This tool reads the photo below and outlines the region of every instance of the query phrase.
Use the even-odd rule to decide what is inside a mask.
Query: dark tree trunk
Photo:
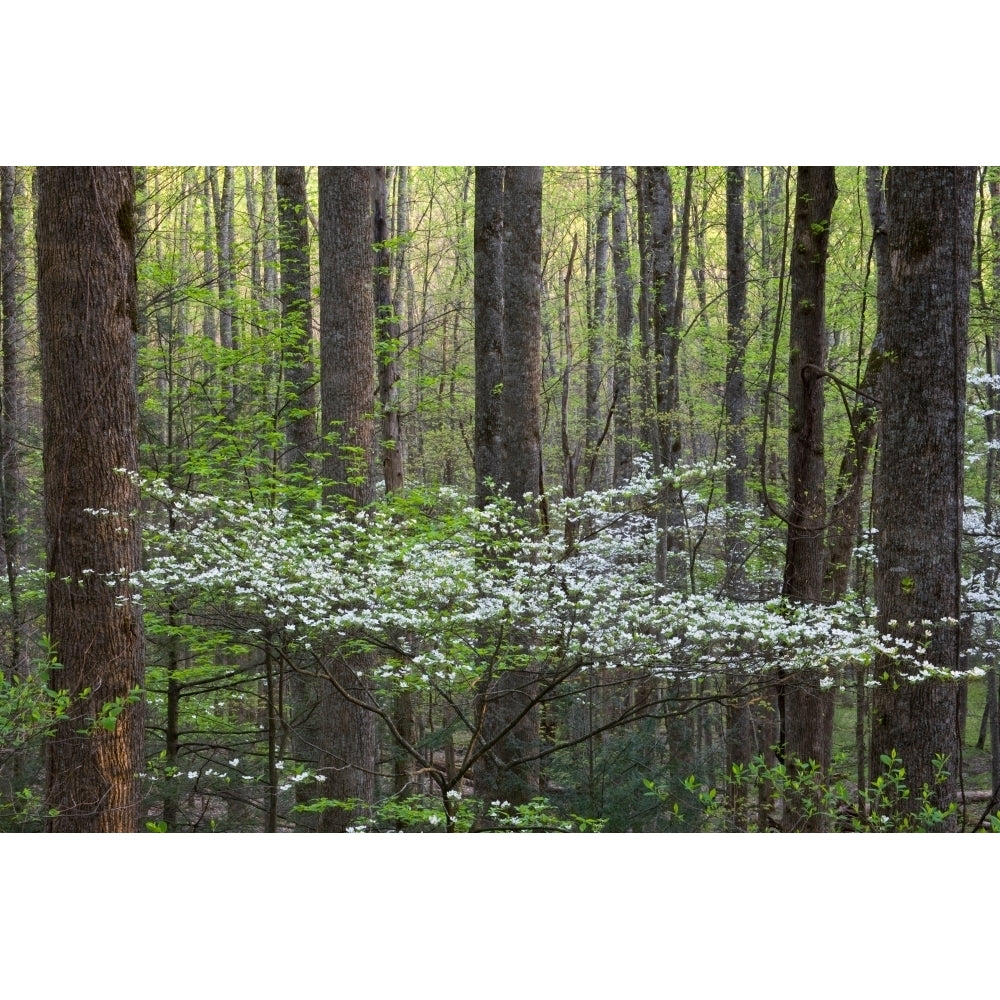
[[[2,365],[3,382],[0,397],[0,537],[3,543],[5,570],[11,615],[9,657],[6,664],[14,675],[26,676],[30,667],[27,624],[22,621],[19,578],[22,556],[25,513],[25,487],[22,457],[25,436],[24,319],[23,301],[25,281],[24,227],[17,218],[17,203],[23,196],[22,168],[6,166],[0,168],[0,309]]]
[[[474,457],[477,499],[481,506],[507,479],[504,455],[503,396],[504,390],[503,205],[504,168],[496,166],[475,167],[474,269],[476,397],[475,403]]]
[[[54,811],[46,828],[56,832],[131,832],[140,827],[143,709],[136,694],[143,681],[142,616],[127,576],[140,568],[139,498],[137,484],[120,470],[138,471],[138,408],[135,379],[137,330],[133,176],[129,167],[40,168],[37,224],[47,566],[47,627],[54,654],[61,667],[55,685],[68,690],[74,699],[67,718],[59,723],[47,747],[47,806]]]
[[[737,597],[745,596],[745,562],[748,550],[741,528],[746,501],[746,485],[748,462],[745,424],[747,407],[745,372],[745,360],[747,343],[746,320],[746,295],[747,273],[744,222],[744,167],[726,167],[727,346],[726,381],[724,395],[726,422],[726,453],[732,463],[726,474],[727,527],[726,550],[726,586]],[[740,691],[745,678],[740,674],[727,678],[728,700],[726,725],[727,775],[732,776],[734,766],[745,766],[752,756],[749,701]],[[739,789],[731,784],[730,807],[735,812]]]
[[[304,166],[276,166],[275,174],[278,226],[278,248],[281,277],[279,294],[283,329],[282,346],[286,406],[290,414],[285,431],[289,446],[285,460],[293,490],[289,495],[289,506],[307,508],[314,487],[315,475],[314,463],[310,456],[318,447],[317,422],[317,391],[314,368],[312,339],[313,321],[306,174]],[[292,709],[291,744],[296,758],[309,766],[319,766],[316,751],[319,741],[314,685],[305,678],[293,673],[289,685]],[[296,801],[301,804],[323,793],[322,785],[313,781],[301,781],[295,785]],[[320,821],[314,813],[300,813],[296,820],[296,830],[317,830]]]
[[[726,453],[732,463],[726,474],[726,501],[731,510],[727,545],[727,584],[737,594],[741,594],[747,548],[746,542],[734,527],[740,523],[740,513],[746,504],[746,483],[749,466],[746,425],[748,407],[745,370],[747,344],[746,311],[748,271],[746,261],[744,209],[744,167],[726,167],[727,338],[726,381],[724,395],[726,422]]]
[[[960,603],[966,365],[976,169],[967,167],[890,168],[887,179],[888,245],[891,273],[883,320],[885,342],[881,378],[880,448],[873,495],[876,558],[875,589],[879,630],[916,643],[918,659],[946,671],[960,671]],[[915,669],[907,658],[879,655],[873,675],[885,681],[873,690],[871,753],[872,775],[881,771],[881,756],[895,751],[904,764],[911,795],[902,808],[918,809],[922,785],[930,787],[932,802],[942,808],[955,799],[960,758],[960,683],[946,680],[910,681]],[[935,785],[934,758],[940,753],[947,761],[948,779]]]
[[[374,500],[375,465],[374,405],[375,401],[373,201],[374,167],[321,167],[319,172],[321,305],[321,405],[325,443],[323,465],[325,500],[360,508]],[[376,716],[364,706],[372,703],[368,680],[375,660],[368,654],[354,654],[327,664],[333,683],[320,685],[321,771],[329,778],[323,790],[329,798],[373,801],[377,749]],[[350,814],[340,809],[323,813],[322,830],[341,832],[350,824]],[[336,686],[361,704],[356,704],[336,690]]]
[[[608,298],[607,277],[609,250],[609,225],[611,209],[611,191],[610,168],[602,166],[600,170],[594,262],[594,306],[587,332],[587,357],[585,403],[584,490],[591,490],[595,482],[598,452],[602,438],[602,423],[600,405],[604,343],[604,329],[607,317],[607,302]]]
[[[502,317],[499,383],[491,366],[477,373],[477,407],[482,398],[485,410],[477,413],[477,460],[477,484],[483,483],[487,464],[497,461],[494,450],[498,436],[503,457],[502,475],[509,496],[520,505],[523,517],[536,522],[539,503],[524,496],[538,497],[542,491],[540,431],[541,339],[541,207],[543,167],[506,167],[498,177],[493,168],[477,168],[476,251],[477,362],[496,365],[496,319]],[[527,802],[538,790],[538,763],[517,763],[536,752],[539,735],[536,671],[510,668],[500,662],[491,664],[477,706],[483,755],[475,765],[476,795],[485,801]],[[501,407],[498,415],[486,396],[498,387]],[[497,282],[496,242],[502,232],[503,253]],[[492,422],[500,418],[499,436]],[[502,197],[498,209],[497,196],[502,182]]]
[[[826,513],[824,447],[824,382],[827,360],[825,317],[826,264],[832,213],[837,194],[834,167],[798,167],[792,252],[788,392],[789,431],[788,436],[789,501],[783,597],[796,602],[818,603],[823,599],[824,535]],[[820,675],[807,672],[789,678],[784,684],[783,747],[786,763],[815,761],[828,769],[832,754],[833,691],[820,688]]]
[[[290,417],[287,428],[289,447],[287,464],[299,486],[311,484],[313,470],[309,454],[317,445],[316,412],[316,389],[312,355],[312,304],[305,167],[301,166],[279,166],[275,168],[278,209],[281,277],[280,300],[285,333],[282,339],[287,383],[286,396]]]
[[[378,389],[381,417],[381,449],[383,476],[387,493],[402,490],[404,483],[404,464],[403,443],[400,423],[398,383],[401,377],[399,361],[400,343],[400,329],[392,294],[392,255],[389,244],[390,234],[386,167],[375,167],[374,230],[373,236],[376,250],[375,273],[375,310]]]
[[[527,492],[539,497],[542,491],[542,476],[540,432],[541,360],[541,208],[543,167],[506,167],[504,175],[503,215],[504,221],[504,388],[502,394],[506,470],[512,498],[519,502]],[[532,502],[524,511],[531,518]]]
[[[627,234],[626,172],[625,166],[613,166],[611,170],[612,192],[612,255],[614,278],[616,313],[616,328],[613,395],[615,438],[614,482],[616,486],[629,480],[633,473],[633,440],[631,393],[631,353],[635,313],[633,302],[633,284],[630,267],[630,255]]]

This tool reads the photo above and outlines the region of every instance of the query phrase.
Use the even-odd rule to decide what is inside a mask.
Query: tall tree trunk
[[[68,690],[74,699],[66,719],[59,722],[47,746],[47,829],[56,832],[131,832],[140,827],[143,709],[137,693],[143,682],[142,619],[128,576],[140,568],[139,496],[136,481],[119,470],[138,471],[138,407],[135,380],[137,326],[133,175],[129,167],[39,168],[37,224],[47,566],[47,628],[60,669],[57,686]]]
[[[726,544],[726,587],[738,597],[745,596],[745,564],[748,548],[741,530],[746,502],[746,480],[749,466],[745,427],[747,406],[745,368],[747,342],[746,319],[746,288],[748,275],[746,259],[744,209],[744,167],[726,167],[727,354],[724,399],[726,422],[726,453],[732,463],[726,474],[727,529]],[[727,677],[726,742],[727,777],[732,775],[734,766],[745,766],[751,758],[751,721],[748,700],[741,690],[746,678],[741,673]],[[730,787],[730,808],[735,814],[739,789],[733,783]]]
[[[502,393],[506,470],[510,485],[510,495],[519,503],[528,492],[538,497],[543,493],[540,433],[541,362],[541,229],[542,167],[506,167],[504,177],[504,389]],[[531,520],[533,503],[524,511]]]
[[[311,454],[317,447],[317,395],[314,370],[312,338],[313,320],[306,180],[305,166],[276,166],[275,174],[278,227],[278,248],[281,277],[279,293],[283,328],[282,345],[286,405],[290,415],[286,427],[288,445],[286,464],[294,490],[290,505],[308,508],[315,476]],[[292,709],[291,746],[296,758],[308,766],[316,767],[320,763],[315,751],[320,742],[316,706],[316,686],[303,677],[293,673],[289,686]],[[301,781],[295,785],[296,802],[302,804],[324,792],[318,781]],[[302,831],[318,830],[320,821],[313,813],[301,813],[296,820],[296,829]]]
[[[607,318],[607,304],[608,298],[607,275],[610,246],[609,239],[609,222],[612,209],[610,167],[602,166],[600,170],[594,261],[594,307],[588,327],[585,407],[584,490],[592,489],[595,481],[599,446],[602,438],[602,424],[600,406],[604,342],[604,329]]]
[[[278,209],[281,276],[280,298],[285,335],[282,339],[286,360],[287,399],[290,416],[287,427],[289,446],[287,464],[299,485],[306,486],[311,483],[313,472],[309,454],[317,445],[316,408],[316,390],[312,356],[312,305],[306,185],[306,175],[304,166],[279,166],[275,168]]]
[[[788,434],[789,500],[783,596],[794,602],[819,603],[823,598],[825,500],[824,427],[824,384],[827,362],[827,339],[825,325],[826,264],[832,213],[837,194],[834,167],[799,167],[797,176],[791,276],[791,301],[788,386],[789,429]],[[827,769],[831,761],[833,693],[820,687],[820,675],[809,672],[788,679],[784,685],[784,749],[786,763],[815,761]]]
[[[627,233],[626,172],[625,166],[612,166],[611,170],[612,192],[612,256],[614,275],[616,314],[616,331],[614,365],[613,405],[615,409],[615,441],[614,482],[617,486],[629,480],[633,473],[633,439],[631,396],[631,351],[635,317],[629,248]]]
[[[504,370],[503,193],[504,167],[483,165],[475,170],[474,271],[475,346],[475,408],[474,457],[477,501],[481,507],[507,481],[504,447]]]
[[[388,189],[385,166],[375,168],[374,189],[375,303],[377,377],[381,420],[381,449],[384,484],[387,496],[404,488],[404,462],[403,441],[400,424],[398,383],[401,377],[399,359],[401,347],[399,318],[392,293],[393,257],[390,246]],[[413,697],[408,690],[395,695],[392,708],[394,724],[402,739],[412,745],[414,732]],[[408,753],[396,746],[393,752],[393,792],[398,795],[404,795],[412,780],[412,759]],[[396,258],[403,256],[402,244],[397,243]]]
[[[499,416],[507,491],[528,521],[538,521],[538,503],[524,496],[538,497],[542,491],[540,431],[541,339],[541,208],[543,167],[508,167],[503,170],[500,218],[503,237],[502,269],[498,288],[495,241],[498,217],[496,202],[499,177],[488,168],[477,169],[476,263],[485,265],[482,281],[476,275],[477,360],[495,361],[495,323],[498,311],[502,316],[500,414],[495,414],[487,401],[482,425],[477,411],[477,455],[483,457],[484,469],[477,468],[477,483],[493,456],[489,446],[489,432],[496,433],[485,418]],[[536,751],[539,735],[538,711],[534,705],[537,689],[536,671],[510,668],[498,662],[499,672],[490,674],[477,701],[481,740],[486,750],[475,766],[476,794],[485,801],[506,800],[514,804],[528,801],[538,790],[538,763],[523,760]],[[490,391],[491,368],[477,376],[477,402]],[[480,180],[487,202],[480,216]],[[484,326],[481,335],[477,323],[482,318]],[[501,305],[497,301],[497,291],[502,293]]]
[[[381,414],[381,444],[383,475],[387,493],[396,492],[404,487],[404,466],[403,443],[400,424],[398,383],[401,377],[399,364],[400,338],[399,322],[392,294],[392,256],[389,244],[390,234],[388,197],[385,166],[375,167],[374,232],[373,236],[376,249],[375,274],[375,302],[376,348],[379,399]]]
[[[744,208],[745,169],[741,167],[726,167],[726,255],[727,277],[727,351],[724,399],[726,422],[726,453],[732,462],[726,473],[726,501],[730,511],[726,546],[727,562],[727,584],[737,594],[741,594],[748,546],[739,531],[742,510],[746,504],[746,484],[749,466],[746,424],[748,405],[745,372],[747,343],[746,311],[748,271],[746,258]]]
[[[374,188],[374,167],[323,167],[319,168],[321,304],[321,403],[325,443],[323,469],[326,501],[362,508],[374,499],[376,449],[374,420],[375,382],[372,217]],[[332,681],[361,705],[340,694],[333,683],[320,685],[321,747],[321,772],[327,776],[326,794],[333,799],[358,799],[368,804],[374,800],[377,732],[375,715],[363,706],[371,704],[370,675],[375,661],[373,655],[361,653],[342,657],[328,666]],[[322,830],[341,833],[350,823],[350,812],[333,810],[323,813]]]
[[[880,385],[882,401],[879,460],[874,482],[875,584],[878,631],[916,644],[917,659],[945,671],[960,671],[960,604],[966,363],[975,193],[974,167],[902,167],[889,170],[886,187],[891,278],[883,318],[885,345]],[[883,682],[873,690],[871,773],[881,770],[881,757],[895,751],[905,766],[911,796],[900,807],[915,810],[920,808],[920,789],[927,784],[932,802],[942,809],[955,799],[961,755],[959,684],[951,680],[911,680],[919,668],[903,657],[879,654],[873,675]],[[940,785],[935,780],[935,755],[943,755],[949,775]]]
[[[22,168],[5,166],[0,169],[0,311],[3,384],[0,394],[0,536],[3,544],[6,579],[11,612],[9,656],[4,665],[15,675],[26,676],[30,666],[27,624],[22,621],[19,578],[22,556],[25,513],[25,486],[22,458],[25,430],[24,336],[23,301],[25,282],[25,245],[24,226],[18,220],[17,203],[25,196]]]
[[[879,306],[875,334],[851,412],[849,438],[840,466],[835,497],[831,506],[829,526],[827,530],[827,565],[824,573],[826,599],[836,601],[847,592],[851,580],[852,554],[859,533],[864,486],[869,460],[876,439],[879,389],[878,379],[883,351],[882,317],[890,278],[886,209],[881,167],[866,167],[866,187],[869,212],[873,227],[872,246],[877,271],[876,302]]]

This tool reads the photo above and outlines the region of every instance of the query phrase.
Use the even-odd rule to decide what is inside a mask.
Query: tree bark
[[[889,170],[886,187],[891,278],[884,310],[885,351],[880,383],[882,400],[879,458],[872,495],[876,558],[875,579],[878,631],[916,643],[916,659],[947,671],[960,671],[960,604],[966,366],[976,169],[968,167],[902,167]],[[881,757],[895,751],[905,767],[911,797],[900,806],[913,810],[920,807],[920,789],[927,784],[933,803],[942,809],[955,800],[960,759],[959,684],[948,680],[911,681],[915,667],[902,657],[880,654],[873,675],[882,682],[874,689],[870,763],[873,776],[882,769]],[[935,783],[934,757],[939,754],[947,761],[948,779]]]
[[[317,446],[316,410],[316,388],[312,357],[312,304],[305,167],[301,166],[279,166],[275,168],[278,209],[281,277],[280,298],[283,323],[286,331],[282,341],[286,359],[287,400],[290,416],[287,427],[289,447],[287,466],[300,486],[311,485],[313,470],[309,455]]]
[[[389,244],[390,234],[386,167],[375,167],[374,226],[373,238],[376,250],[375,275],[375,310],[378,389],[381,417],[381,448],[383,476],[387,493],[402,490],[404,483],[404,464],[403,443],[400,423],[398,383],[401,377],[399,361],[400,341],[399,319],[396,315],[392,292],[392,255]]]
[[[138,470],[138,407],[135,381],[137,329],[133,175],[128,167],[39,168],[37,224],[47,567],[47,628],[58,667],[52,686],[67,689],[74,699],[67,719],[60,721],[47,745],[47,806],[54,811],[46,826],[53,832],[129,832],[139,829],[141,805],[138,772],[142,765],[143,706],[136,693],[143,682],[142,619],[128,576],[140,568],[139,496],[135,480],[118,470]]]
[[[474,269],[475,347],[475,410],[474,455],[477,501],[481,507],[506,481],[503,416],[504,370],[503,201],[504,167],[482,166],[475,169]]]
[[[476,273],[477,361],[486,365],[477,375],[477,484],[485,483],[485,472],[501,452],[507,495],[519,505],[524,519],[536,523],[539,509],[536,499],[542,492],[540,433],[541,342],[541,208],[543,167],[476,168]],[[484,754],[475,765],[476,795],[485,801],[525,802],[538,792],[538,763],[516,763],[536,750],[539,734],[538,710],[533,705],[537,690],[536,671],[507,668],[503,662],[490,662],[476,705]],[[502,234],[502,258],[497,264],[497,234]],[[490,397],[499,385],[499,413]],[[497,362],[500,366],[500,382],[494,382]],[[519,640],[515,637],[507,648],[516,648]],[[497,350],[497,318],[501,331]]]
[[[612,193],[612,256],[614,279],[616,314],[616,333],[614,359],[613,405],[615,410],[615,442],[614,483],[616,487],[631,479],[633,472],[633,439],[631,396],[631,354],[635,314],[633,299],[633,284],[630,268],[630,254],[627,236],[626,175],[625,166],[612,166],[611,171]]]
[[[22,621],[19,581],[25,524],[25,483],[22,458],[25,432],[24,326],[25,248],[24,226],[18,221],[17,202],[24,196],[23,169],[5,165],[0,170],[0,310],[3,390],[0,394],[0,536],[2,540],[11,617],[9,655],[3,672],[25,677],[30,669],[27,623]]]
[[[746,329],[746,288],[748,275],[746,262],[744,208],[745,171],[743,167],[726,167],[727,352],[724,400],[726,422],[726,453],[732,463],[726,474],[727,529],[726,544],[726,588],[738,597],[745,596],[745,564],[748,550],[741,528],[746,501],[746,480],[749,467],[745,425],[747,406],[745,374],[745,358],[748,339]],[[745,766],[751,758],[751,723],[748,699],[740,691],[744,681],[743,675],[734,673],[726,681],[728,698],[726,713],[726,774],[731,778],[734,766]],[[736,816],[739,788],[730,784],[729,806]]]
[[[321,304],[321,404],[325,444],[323,463],[325,501],[363,508],[375,498],[375,455],[374,404],[375,400],[373,203],[374,167],[323,167],[319,168]],[[320,683],[321,772],[329,778],[324,792],[333,799],[357,799],[370,804],[374,798],[377,751],[376,716],[363,705],[371,702],[369,679],[375,657],[362,653],[339,657],[327,666],[331,676],[343,690],[363,704],[357,705],[341,695],[332,684]],[[322,830],[341,833],[351,823],[351,812],[337,809],[322,813]]]
[[[824,446],[824,384],[827,362],[827,339],[825,325],[826,265],[832,214],[837,194],[834,167],[799,167],[797,175],[791,275],[791,301],[788,384],[788,441],[789,499],[786,552],[782,596],[794,602],[818,603],[823,599],[824,535],[826,514]],[[806,672],[784,682],[783,747],[786,763],[817,761],[825,771],[829,766],[832,752],[833,691],[821,689],[819,673]],[[806,828],[817,829],[817,823],[809,823]]]
[[[543,167],[506,167],[504,175],[503,215],[504,221],[504,389],[502,393],[506,473],[510,483],[510,495],[519,504],[528,492],[537,497],[543,493],[540,432],[541,362],[541,208]],[[525,516],[533,521],[535,503],[525,506]]]
[[[598,452],[602,438],[602,423],[600,405],[604,343],[604,329],[607,318],[608,289],[607,284],[608,259],[610,251],[609,226],[612,206],[610,167],[600,167],[594,261],[594,306],[587,334],[587,355],[585,405],[584,491],[592,489],[596,479]]]

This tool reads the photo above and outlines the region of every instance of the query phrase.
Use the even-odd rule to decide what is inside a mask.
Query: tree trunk
[[[387,493],[402,490],[404,483],[404,466],[403,443],[400,424],[398,383],[401,377],[399,361],[400,343],[399,319],[396,314],[392,293],[392,256],[389,245],[390,235],[386,178],[386,167],[375,167],[374,240],[376,250],[375,273],[375,310],[378,389],[381,414],[381,445],[383,476]]]
[[[825,503],[824,426],[824,383],[827,361],[825,318],[826,263],[832,214],[837,194],[834,167],[798,167],[791,268],[791,302],[788,385],[788,440],[789,502],[783,597],[794,602],[819,603],[823,598]],[[819,673],[806,672],[784,681],[783,750],[787,765],[814,760],[825,770],[829,767],[832,751],[833,691],[821,689]],[[818,823],[809,823],[806,828],[817,829]]]
[[[311,486],[313,471],[309,453],[317,447],[316,392],[312,356],[312,304],[305,167],[299,166],[279,166],[275,168],[278,209],[281,276],[280,299],[285,333],[282,339],[286,360],[287,404],[291,415],[287,427],[289,447],[287,463],[296,483],[303,487]]]
[[[600,172],[594,262],[594,306],[587,332],[587,355],[585,405],[584,491],[592,489],[595,484],[598,453],[602,436],[602,424],[600,406],[604,342],[604,329],[607,317],[607,275],[610,246],[609,239],[609,225],[611,209],[611,189],[610,168],[602,166]]]
[[[736,594],[742,594],[747,546],[738,528],[746,502],[746,482],[749,467],[746,424],[748,406],[745,373],[747,343],[746,310],[748,272],[746,258],[744,223],[744,184],[745,171],[743,167],[726,167],[726,256],[727,278],[727,353],[724,398],[726,421],[726,453],[732,463],[726,474],[726,501],[730,509],[728,535],[726,544],[727,566],[727,585]]]
[[[375,374],[372,221],[374,178],[373,167],[321,167],[319,172],[321,301],[321,400],[325,445],[323,466],[325,500],[362,508],[374,499],[375,440],[374,421]],[[324,794],[335,799],[358,799],[365,803],[373,802],[377,741],[376,716],[363,706],[372,702],[369,677],[375,661],[372,655],[363,653],[341,657],[327,666],[333,680],[361,706],[340,695],[333,684],[320,684],[321,771],[328,778]],[[332,809],[322,815],[322,830],[339,833],[350,825],[351,813]]]
[[[746,502],[746,486],[748,459],[745,427],[747,404],[744,367],[747,343],[746,320],[746,295],[747,273],[744,224],[744,167],[726,167],[727,352],[724,400],[726,422],[726,453],[732,463],[726,474],[727,530],[726,545],[726,587],[737,597],[745,596],[745,564],[748,548],[741,530]],[[745,677],[734,672],[726,681],[728,698],[726,710],[726,775],[732,777],[734,766],[745,767],[751,757],[751,720],[747,696],[740,693]],[[735,816],[739,789],[731,783],[729,805]]]
[[[47,746],[47,806],[56,812],[47,820],[47,829],[56,832],[130,832],[140,827],[143,706],[137,694],[143,680],[142,619],[128,576],[140,568],[139,496],[136,481],[119,470],[138,470],[138,407],[135,381],[137,329],[133,175],[128,167],[40,168],[37,224],[47,566],[47,628],[59,669],[51,684],[68,690],[74,699],[67,718],[59,723]]]
[[[626,173],[625,166],[613,166],[611,170],[612,192],[612,250],[616,311],[616,332],[614,362],[613,404],[615,412],[615,442],[614,485],[619,486],[633,476],[633,439],[631,396],[631,353],[635,313],[633,302],[633,284],[630,268],[630,254],[627,236]]]
[[[9,655],[1,672],[26,677],[30,667],[27,623],[22,621],[19,578],[22,558],[25,511],[25,486],[22,457],[25,433],[24,325],[23,312],[25,253],[24,225],[18,219],[17,203],[24,197],[23,169],[5,165],[0,170],[0,308],[3,391],[0,395],[0,535],[2,539],[11,618]]]
[[[496,460],[495,450],[499,439],[508,494],[528,521],[537,521],[539,507],[535,499],[542,491],[540,432],[541,341],[541,207],[543,167],[506,167],[500,176],[493,168],[477,168],[476,251],[477,362],[482,359],[488,365],[477,377],[477,406],[482,398],[485,412],[477,414],[477,470],[477,483],[482,482],[489,463]],[[485,801],[525,802],[538,792],[538,763],[516,763],[536,750],[539,737],[538,711],[534,705],[537,689],[536,671],[508,668],[501,662],[492,664],[477,701],[481,742],[486,750],[475,766],[476,795]],[[496,319],[502,317],[500,348],[501,376],[497,384],[492,364],[496,363]],[[498,282],[496,247],[497,232],[503,233],[503,251]],[[500,412],[485,398],[499,384]],[[496,205],[502,175],[502,200]],[[493,422],[499,418],[499,436]],[[480,207],[481,192],[486,202]]]
[[[506,481],[503,415],[504,372],[503,195],[504,167],[482,166],[475,170],[474,271],[475,344],[475,410],[474,455],[477,501],[481,507]]]
[[[955,800],[960,759],[959,684],[952,680],[911,680],[923,661],[943,671],[960,671],[960,604],[966,366],[976,169],[967,167],[902,167],[889,169],[886,190],[891,278],[883,317],[885,348],[880,384],[882,401],[879,458],[872,499],[876,557],[875,580],[878,632],[916,643],[916,665],[906,656],[878,655],[873,675],[882,682],[874,689],[871,746],[872,775],[882,770],[881,757],[895,751],[905,766],[910,798],[899,805],[911,811],[920,808],[921,786],[928,785],[932,803],[942,808]],[[940,783],[935,781],[935,755],[943,755],[949,776]]]
[[[541,208],[543,167],[506,167],[504,175],[503,215],[504,223],[504,388],[502,394],[506,473],[510,483],[510,496],[520,504],[525,494],[542,495],[542,475],[540,433],[541,361]],[[533,520],[530,503],[524,515]]]
[[[882,322],[879,318],[876,322],[876,332],[850,417],[850,436],[841,462],[827,535],[828,547],[826,568],[824,573],[826,598],[833,601],[839,600],[847,591],[851,580],[852,554],[859,533],[863,492],[869,458],[875,442],[877,427],[878,378],[883,350]],[[867,200],[873,229],[872,245],[877,271],[876,303],[885,303],[890,276],[887,240],[887,219],[881,167],[867,167],[866,174]],[[883,305],[878,311],[881,318]]]

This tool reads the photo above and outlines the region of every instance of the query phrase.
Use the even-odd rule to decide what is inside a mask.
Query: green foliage
[[[827,776],[815,761],[768,764],[763,755],[756,755],[747,765],[735,764],[722,789],[701,783],[693,774],[684,781],[685,798],[680,801],[668,790],[647,779],[647,794],[668,808],[667,815],[679,824],[685,822],[685,810],[692,809],[697,829],[704,831],[762,831],[786,829],[784,819],[789,801],[795,803],[795,829],[819,817],[830,830],[857,832],[940,832],[958,811],[954,802],[942,809],[935,802],[935,789],[947,782],[949,761],[940,753],[933,758],[934,788],[925,784],[918,790],[911,789],[906,780],[906,770],[895,751],[881,756],[882,771],[860,792],[837,770],[845,761],[840,758]],[[993,832],[1000,832],[1000,825],[993,824]]]
[[[604,828],[605,820],[563,813],[544,796],[536,796],[526,803],[515,805],[505,801],[486,803],[462,795],[454,788],[439,798],[423,795],[388,799],[371,808],[356,800],[334,800],[321,798],[293,807],[293,813],[319,813],[332,809],[345,810],[354,817],[349,832],[499,832],[567,832],[598,833]]]

